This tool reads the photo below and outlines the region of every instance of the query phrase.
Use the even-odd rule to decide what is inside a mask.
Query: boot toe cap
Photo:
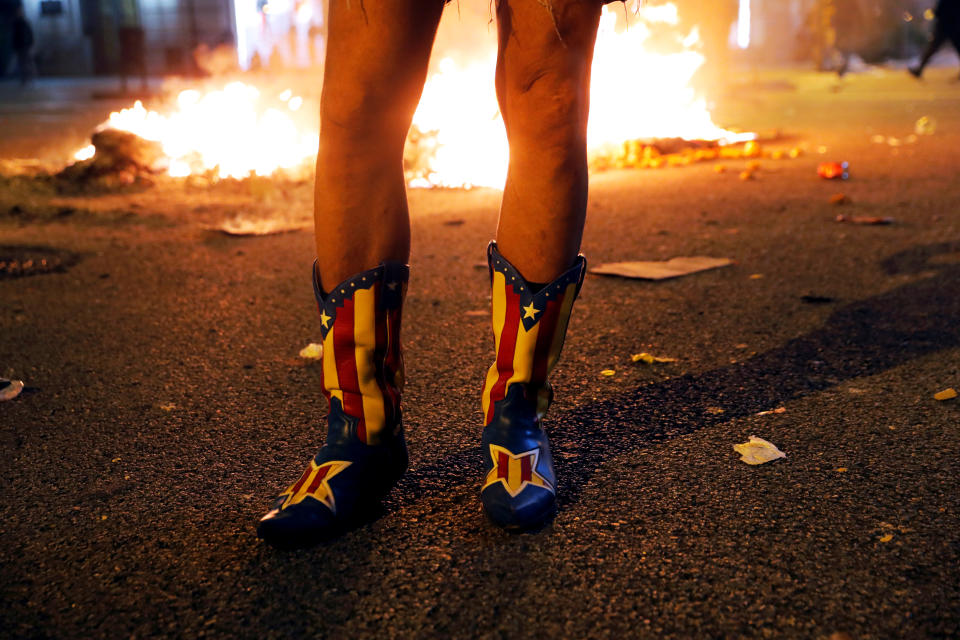
[[[336,522],[333,514],[327,507],[312,500],[305,501],[283,509],[273,509],[262,518],[258,524],[257,531],[258,537],[274,547],[286,549],[301,548],[314,545],[332,537],[336,532]]]
[[[482,491],[481,498],[485,510],[489,518],[497,525],[507,530],[516,531],[531,529],[543,524],[554,515],[556,508],[554,493],[541,487],[529,486],[520,491],[516,496],[511,496],[501,485],[493,485]]]

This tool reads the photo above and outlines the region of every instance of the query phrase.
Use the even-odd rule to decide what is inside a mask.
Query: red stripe
[[[400,281],[399,301],[397,307],[391,309],[386,312],[387,324],[387,348],[384,363],[384,378],[386,383],[390,407],[389,411],[393,411],[394,420],[401,401],[401,390],[398,385],[396,374],[401,372],[403,365],[401,346],[402,305],[406,284]]]
[[[329,471],[330,467],[329,466],[325,466],[320,468],[318,472],[313,481],[307,489],[307,494],[313,494],[320,485]]]
[[[354,314],[354,300],[345,300],[343,307],[338,310],[336,322],[333,329],[336,365],[339,381],[339,386],[343,393],[344,412],[348,415],[358,419],[357,433],[358,437],[362,442],[366,442],[366,428],[363,412],[362,396],[360,392],[357,367],[355,359]]]
[[[298,481],[294,485],[291,490],[292,494],[296,494],[302,486],[309,476],[312,470],[312,466],[308,466],[308,467]]]
[[[386,315],[379,306],[382,301],[382,283],[378,281],[373,285],[374,302],[375,306],[374,319],[375,326],[374,330],[375,340],[374,356],[375,379],[380,390],[381,395],[384,399],[384,418],[388,425],[392,423],[394,411],[393,398],[389,390],[385,377],[385,364],[388,351],[388,345],[389,337],[387,333],[387,320]]]
[[[401,391],[393,374],[403,371],[403,363],[401,341],[402,311],[402,306],[406,285],[401,282],[400,302],[397,307],[388,311],[389,325],[389,346],[386,360],[387,374],[387,379],[396,397],[396,406],[398,406],[401,398]]]
[[[546,307],[540,320],[540,326],[534,356],[534,361],[532,373],[531,386],[536,389],[543,385],[548,375],[548,365],[549,355],[562,306],[563,296],[561,298],[547,302]]]
[[[507,381],[513,374],[513,361],[520,324],[520,308],[519,295],[515,294],[511,285],[505,284],[505,291],[506,315],[500,342],[500,346],[497,356],[496,364],[498,372],[498,378],[491,390],[489,407],[485,423],[489,424],[493,419],[494,403],[504,398]]]
[[[398,386],[396,375],[400,371],[402,364],[400,349],[400,333],[401,309],[397,308],[387,311],[384,329],[386,340],[386,352],[384,358],[384,368],[383,375],[388,402],[387,415],[392,421],[396,421],[396,416],[401,400],[401,391]]]
[[[531,466],[531,457],[532,456],[528,455],[521,458],[521,482],[528,482],[532,479]]]
[[[500,452],[498,455],[498,479],[507,479],[509,472],[509,458],[506,453]]]

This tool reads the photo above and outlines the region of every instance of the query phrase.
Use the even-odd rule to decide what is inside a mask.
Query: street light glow
[[[751,9],[750,0],[740,0],[739,5],[737,28],[737,44],[739,48],[745,49],[750,45],[751,27]]]

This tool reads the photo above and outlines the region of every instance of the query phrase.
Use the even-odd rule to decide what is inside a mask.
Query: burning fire
[[[279,170],[309,166],[316,154],[318,135],[316,117],[298,114],[304,101],[287,90],[269,99],[251,85],[235,81],[218,90],[202,93],[194,89],[180,92],[174,109],[166,115],[145,108],[138,100],[133,107],[112,113],[101,128],[118,128],[161,143],[166,159],[166,173],[177,178],[208,171],[220,177],[242,178],[252,174],[264,176]],[[588,133],[590,154],[604,154],[630,140],[662,138],[715,141],[721,145],[753,139],[753,134],[737,134],[714,125],[704,99],[697,97],[689,82],[705,59],[694,49],[699,39],[696,27],[684,38],[682,51],[658,54],[646,45],[654,30],[678,24],[675,4],[638,8],[630,27],[617,31],[617,13],[605,7],[599,29],[592,73],[591,110]],[[428,79],[413,124],[424,165],[408,176],[410,187],[503,187],[508,161],[508,146],[494,91],[495,51],[469,65],[459,66],[451,59],[440,60],[437,71]],[[79,161],[94,154],[90,146],[75,155]]]
[[[166,171],[172,177],[183,177],[212,170],[220,178],[242,178],[252,174],[267,176],[281,169],[295,169],[314,159],[318,146],[317,126],[295,120],[295,115],[303,106],[303,99],[287,89],[271,100],[264,99],[258,88],[241,82],[232,82],[222,89],[203,93],[193,89],[181,91],[177,97],[176,108],[168,116],[146,108],[137,100],[133,107],[112,113],[100,129],[112,128],[130,132],[144,139],[160,142],[166,158]],[[87,147],[74,154],[76,159],[81,160],[92,157],[94,149]]]

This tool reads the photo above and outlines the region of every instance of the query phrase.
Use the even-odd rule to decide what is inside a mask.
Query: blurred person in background
[[[918,65],[909,68],[909,72],[917,78],[921,78],[924,70],[929,61],[948,40],[952,43],[959,57],[960,55],[960,0],[938,0],[935,10],[935,20],[931,39]]]
[[[857,54],[863,45],[870,23],[867,11],[863,4],[863,0],[835,0],[835,13],[833,17],[835,70],[840,77],[844,76],[849,70],[852,57]]]
[[[21,86],[25,86],[32,81],[35,75],[35,69],[32,52],[34,41],[33,31],[25,16],[22,4],[17,9],[12,25],[12,46],[16,56]]]

